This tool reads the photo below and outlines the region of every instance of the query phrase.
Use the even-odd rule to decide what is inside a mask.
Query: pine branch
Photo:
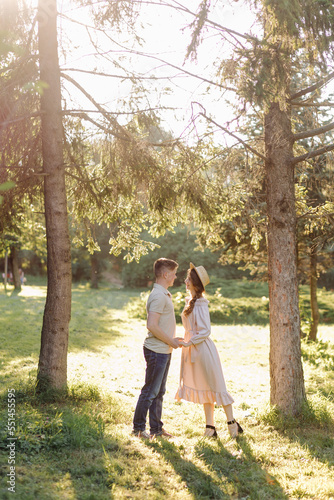
[[[263,160],[265,160],[265,156],[260,153],[249,145],[239,137],[224,127],[220,125],[212,119],[210,118],[205,114],[201,112],[198,114],[202,116],[211,123],[212,123],[235,139],[240,143],[248,150]]]
[[[329,101],[326,101],[318,103],[309,103],[305,101],[299,101],[295,102],[290,102],[291,105],[297,107],[314,107],[318,108],[323,107],[334,107],[334,103]]]
[[[77,180],[82,183],[89,184],[93,183],[96,181],[102,180],[101,179],[100,177],[96,177],[91,179],[89,178],[85,179],[82,177],[78,176],[74,174],[68,170],[65,170],[65,174],[74,179]]]
[[[126,53],[140,55],[138,56],[149,58],[157,61],[171,68],[176,69],[186,75],[196,78],[196,79],[214,86],[221,88],[221,89],[236,92],[236,88],[226,86],[203,77],[195,73],[193,73],[183,68],[173,64],[165,60],[154,55],[128,49],[125,49],[121,51],[116,51],[119,53]],[[108,54],[114,51],[108,51],[104,54]],[[102,53],[98,55],[103,55]]]
[[[130,139],[126,139],[125,137],[120,135],[116,133],[111,129],[104,125],[94,120],[87,114],[83,112],[82,113],[78,113],[77,116],[82,119],[90,122],[98,128],[106,133],[106,134],[111,135],[121,140],[126,140],[130,143]]]
[[[330,212],[321,214],[314,213],[314,210],[312,209],[307,212],[296,217],[299,219],[306,217],[311,218],[323,218],[330,217],[334,215],[334,212]]]
[[[297,98],[298,98],[314,91],[319,89],[324,85],[334,78],[334,71],[333,71],[326,77],[320,80],[316,83],[307,88],[300,91],[294,94],[290,97],[290,102]]]
[[[182,192],[184,187],[190,178],[197,172],[217,158],[223,155],[224,154],[223,152],[219,152],[207,160],[203,162],[197,167],[186,177],[182,183],[182,184],[178,191],[178,195],[180,195]]]
[[[104,77],[113,78],[124,80],[132,80],[130,81],[137,80],[168,80],[179,77],[177,76],[179,75],[169,76],[164,76],[158,77],[154,76],[128,75],[124,75],[112,74],[101,72],[90,70],[86,70],[75,68],[62,68],[62,71],[68,71],[79,72],[96,76],[100,76]]]
[[[123,127],[117,122],[118,121],[98,103],[95,100],[81,85],[69,76],[65,74],[61,73],[62,77],[70,82],[84,94],[86,98],[90,100],[93,104],[100,112],[112,125],[112,129],[107,129],[109,134],[111,134],[116,137],[122,140],[131,141],[132,139],[131,134]],[[88,115],[85,115],[85,119],[87,119],[92,122],[96,124],[93,120],[88,117]]]
[[[85,111],[77,110],[74,116],[90,122],[98,128],[106,133],[106,134],[111,135],[121,140],[129,142],[133,142],[135,139],[129,133],[129,137],[125,137],[118,134],[113,130],[91,118],[86,112],[90,113],[93,111]],[[147,142],[148,145],[152,147],[174,147],[179,141],[179,139],[175,138],[156,143],[151,142]],[[115,113],[109,112],[104,112],[107,114],[113,114]],[[67,114],[72,115],[64,111],[65,116]],[[100,111],[94,111],[98,113]]]
[[[334,129],[334,122],[331,122],[331,123],[321,127],[314,129],[298,133],[293,135],[294,142],[295,141],[302,139],[317,136],[319,135],[327,132]]]
[[[105,111],[106,114],[117,116],[122,115],[136,115],[141,113],[145,113],[160,110],[174,110],[179,109],[181,108],[167,107],[152,107],[154,108],[139,109],[132,111],[125,112],[127,111],[121,112]],[[63,115],[66,115],[75,116],[76,114],[85,113],[102,113],[98,110],[89,110],[79,109],[66,109],[62,111]]]
[[[330,144],[322,148],[317,149],[303,155],[296,157],[292,158],[291,163],[293,165],[302,161],[303,161],[319,156],[328,152],[334,150],[334,144]]]
[[[43,113],[39,111],[37,112],[15,117],[9,120],[5,120],[1,122],[0,123],[0,129],[5,127],[8,125],[24,120],[29,118],[40,117],[42,114]]]

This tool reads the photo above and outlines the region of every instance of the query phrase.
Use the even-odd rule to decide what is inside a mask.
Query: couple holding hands
[[[178,264],[170,259],[160,258],[154,264],[154,272],[156,280],[147,302],[147,325],[148,333],[144,343],[144,355],[146,362],[145,384],[142,389],[135,410],[133,422],[133,434],[144,439],[150,439],[155,436],[172,437],[169,433],[165,431],[161,420],[163,399],[166,389],[166,382],[173,348],[182,347],[180,378],[180,384],[175,397],[178,401],[183,400],[203,404],[205,413],[206,425],[204,436],[218,438],[214,423],[214,405],[223,406],[227,419],[228,430],[231,437],[237,437],[243,430],[233,416],[232,404],[234,400],[227,391],[218,351],[210,337],[211,329],[208,302],[203,295],[206,286],[209,282],[209,276],[203,266],[195,267],[191,262],[185,282],[190,297],[186,298],[186,304],[181,316],[185,332],[184,339],[175,337],[176,325],[173,303],[168,289],[175,281]],[[149,414],[150,435],[146,430],[146,423],[147,413]]]

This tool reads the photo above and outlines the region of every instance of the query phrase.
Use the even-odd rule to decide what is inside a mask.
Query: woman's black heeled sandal
[[[233,420],[227,422],[228,425],[231,425],[236,424],[237,426],[237,431],[238,431],[237,435],[243,433],[243,430],[239,423],[234,419],[231,419]]]
[[[213,429],[214,431],[214,432],[211,436],[207,436],[205,437],[209,437],[216,438],[217,440],[218,435],[216,431],[216,430],[215,426],[210,425],[206,425],[206,428]]]

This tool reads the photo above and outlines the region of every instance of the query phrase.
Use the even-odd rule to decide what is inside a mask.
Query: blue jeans
[[[158,434],[162,432],[163,422],[161,421],[163,397],[166,390],[166,382],[171,359],[171,354],[165,354],[153,352],[144,346],[144,355],[146,362],[145,384],[142,389],[137,404],[134,415],[133,423],[134,431],[145,431],[147,414],[149,411],[150,434]]]

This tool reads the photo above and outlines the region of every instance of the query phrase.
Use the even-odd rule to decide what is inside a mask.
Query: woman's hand
[[[180,341],[180,345],[182,345],[184,347],[189,347],[193,344],[192,343],[191,341],[187,342],[183,341]]]

